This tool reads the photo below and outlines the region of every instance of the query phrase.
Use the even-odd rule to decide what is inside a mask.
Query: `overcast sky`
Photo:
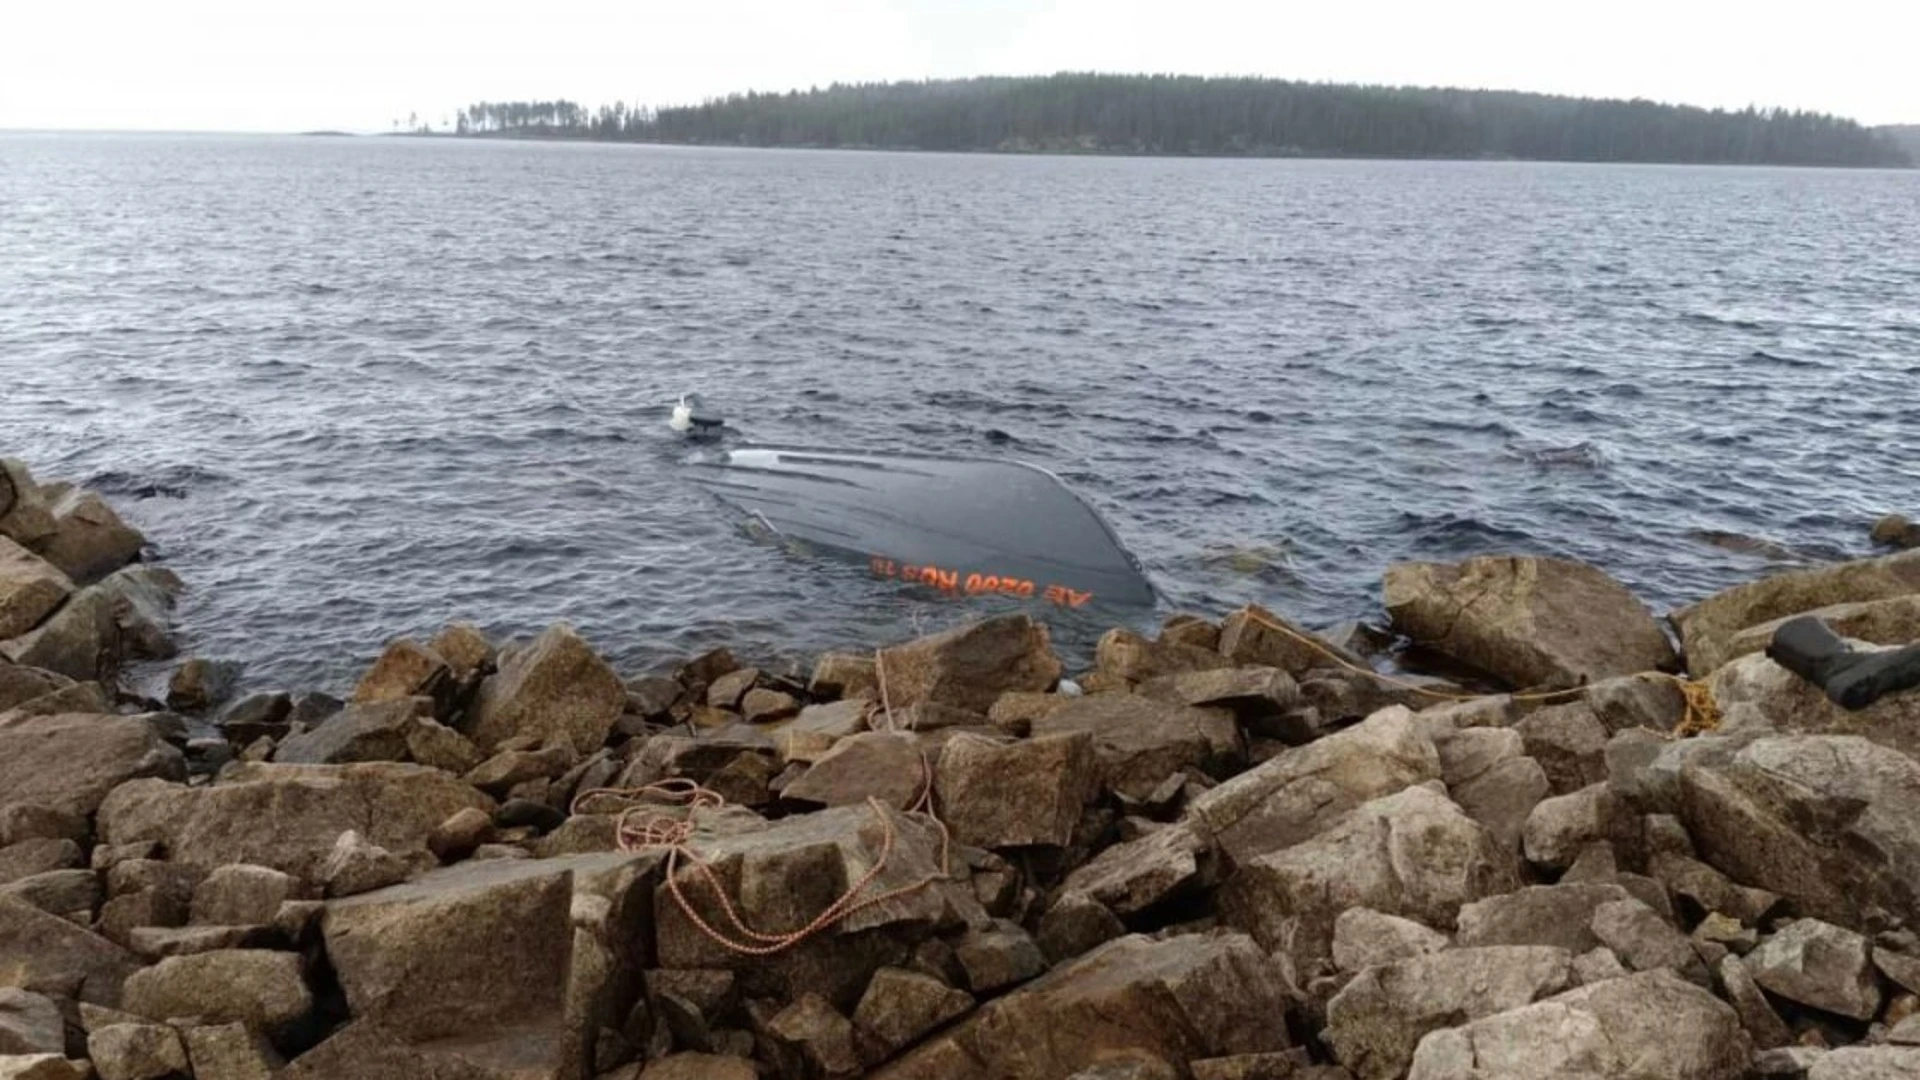
[[[1714,106],[1781,105],[1835,112],[1871,123],[1920,122],[1920,1],[1838,0],[1789,6],[1774,0],[1610,0],[1575,4],[1548,0],[889,0],[458,0],[8,0],[0,21],[0,127],[284,131],[326,128],[381,130],[415,110],[435,124],[472,101],[567,98],[592,106],[614,100],[674,105],[743,89],[778,90],[844,81],[1085,70],[1267,75],[1301,79],[1506,88],[1602,96],[1637,96]]]

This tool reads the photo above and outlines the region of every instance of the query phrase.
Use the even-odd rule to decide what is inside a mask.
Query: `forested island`
[[[617,103],[592,109],[570,101],[479,103],[458,112],[455,134],[480,137],[527,136],[735,146],[1219,156],[1378,157],[1796,165],[1912,166],[1914,157],[1892,137],[1853,121],[1820,113],[1774,109],[1715,110],[1637,100],[1590,99],[1517,92],[1324,84],[1273,79],[1059,73],[1053,76],[835,85],[803,91],[737,94],[696,105],[654,108]]]

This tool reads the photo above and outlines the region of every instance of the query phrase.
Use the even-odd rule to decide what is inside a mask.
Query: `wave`
[[[1448,513],[1428,514],[1402,510],[1397,516],[1395,531],[1415,550],[1448,554],[1478,554],[1493,549],[1532,544],[1537,539],[1529,530],[1497,524],[1470,513]]]
[[[111,469],[91,474],[82,485],[106,495],[142,499],[160,498],[185,499],[191,492],[207,486],[228,482],[230,478],[219,472],[193,465],[168,465],[140,472]]]

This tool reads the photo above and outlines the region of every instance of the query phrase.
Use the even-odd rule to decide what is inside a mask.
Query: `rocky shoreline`
[[[1066,671],[1043,625],[1023,615],[988,618],[862,655],[826,654],[806,677],[759,670],[720,649],[660,674],[618,673],[564,624],[510,644],[457,624],[426,641],[391,641],[344,702],[317,692],[232,695],[233,669],[218,660],[176,657],[166,617],[181,581],[140,558],[143,541],[103,499],[0,460],[0,1080],[319,1080],[674,1080],[678,1078],[1523,1080],[1536,1078],[1876,1080],[1920,1076],[1920,690],[1848,713],[1763,655],[1777,621],[1816,609],[1845,636],[1881,646],[1920,640],[1920,550],[1794,571],[1712,595],[1662,621],[1599,570],[1559,560],[1511,556],[1389,567],[1383,587],[1394,630],[1507,691],[1485,694],[1435,677],[1377,676],[1368,634],[1317,635],[1257,607],[1104,636],[1090,671]],[[173,663],[164,691],[122,685],[133,664]]]

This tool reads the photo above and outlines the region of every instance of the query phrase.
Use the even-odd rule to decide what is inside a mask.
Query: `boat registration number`
[[[978,572],[964,573],[956,569],[906,563],[874,555],[869,562],[871,572],[877,577],[923,585],[954,595],[1001,595],[1024,599],[1040,598],[1062,607],[1081,608],[1092,600],[1093,593],[1053,584],[1042,587],[1031,579],[1008,575],[987,574]]]

